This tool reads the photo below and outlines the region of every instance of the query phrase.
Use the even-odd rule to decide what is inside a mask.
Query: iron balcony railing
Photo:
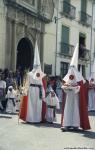
[[[63,42],[61,42],[60,45],[60,52],[58,53],[60,56],[71,57],[73,56],[74,50],[74,46]],[[87,50],[89,49],[79,47],[79,59],[83,61],[89,61],[90,59],[90,50]]]
[[[63,55],[68,57],[72,57],[74,49],[74,45],[73,47],[72,45],[62,42],[60,44],[60,53],[58,54]]]
[[[89,61],[90,59],[90,50],[89,50],[85,48],[80,48],[79,46],[79,59],[85,61]]]
[[[61,4],[61,12],[60,13],[65,16],[71,19],[75,19],[76,13],[76,8],[72,5],[69,3],[65,1],[62,1]]]
[[[90,26],[91,26],[92,18],[91,16],[86,13],[82,11],[80,13],[80,21],[83,25]]]

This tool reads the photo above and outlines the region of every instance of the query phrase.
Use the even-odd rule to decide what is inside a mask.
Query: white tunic
[[[94,111],[93,110],[95,111],[95,88],[91,88],[90,90],[89,88],[88,95],[88,111],[92,111],[90,110]]]
[[[69,126],[75,127],[79,127],[80,126],[80,122],[79,107],[79,97],[78,93],[80,88],[79,86],[74,87],[70,86],[70,87],[63,86],[64,92],[66,92],[66,101],[64,111],[64,127]]]
[[[9,100],[7,101],[6,111],[7,113],[15,113],[16,111],[14,104],[16,103],[16,92],[14,90],[10,91],[8,90],[6,97]],[[12,101],[12,99],[14,100]],[[14,102],[13,102],[14,101]]]
[[[51,96],[51,91],[48,96],[46,98],[47,109],[46,114],[46,119],[49,123],[50,122],[56,121],[55,111],[56,107],[58,110],[60,108],[59,104],[59,100],[56,95],[56,93],[54,97]],[[52,107],[52,108],[51,109],[51,107]]]
[[[2,80],[0,80],[0,88],[5,90],[6,88],[6,82]],[[0,106],[3,110],[3,107],[1,103],[1,99],[0,101]]]
[[[6,82],[2,80],[0,82],[0,88],[6,89]]]
[[[28,99],[27,114],[26,121],[29,122],[35,123],[37,122],[41,122],[42,118],[41,114],[42,116],[42,98],[40,98],[40,97],[39,93],[40,95],[40,90],[38,86],[31,86],[31,84],[38,85],[40,85],[42,88],[42,97],[44,96],[43,91],[43,89],[42,80],[36,80],[36,79],[34,80],[31,76],[31,74],[29,74],[29,86],[28,95]]]
[[[60,103],[61,102],[62,102],[63,95],[62,90],[61,86],[62,88],[62,82],[59,80],[57,80],[56,83],[56,93],[58,97]]]

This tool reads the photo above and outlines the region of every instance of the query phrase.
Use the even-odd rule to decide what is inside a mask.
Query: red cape
[[[27,111],[27,106],[28,100],[28,96],[23,96],[23,97],[20,107],[19,118],[23,120],[24,121],[26,121]]]
[[[82,81],[80,83],[79,81],[80,89],[80,127],[84,129],[85,130],[89,130],[90,129],[90,125],[88,115],[88,111],[87,102],[86,98],[87,99],[86,95],[87,95],[86,91],[85,86]]]
[[[44,122],[46,118],[45,119],[46,115],[46,102],[42,101],[42,121]],[[46,90],[47,84],[46,80],[43,78],[42,80],[45,92],[46,95]]]
[[[79,103],[80,117],[80,127],[85,130],[89,130],[90,129],[90,125],[88,115],[88,111],[87,102],[86,97],[87,99],[86,95],[86,91],[85,86],[83,83],[83,81],[80,81],[78,84],[80,85],[80,89],[79,98],[80,98]],[[63,103],[62,106],[63,104],[61,119],[61,126],[63,126],[64,120],[64,99],[62,103]]]

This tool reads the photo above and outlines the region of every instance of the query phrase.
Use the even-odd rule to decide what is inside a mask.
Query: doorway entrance
[[[24,71],[25,69],[29,69],[29,70],[33,68],[33,63],[34,55],[33,46],[31,42],[28,38],[22,38],[19,42],[17,48],[17,63],[16,68],[19,68]]]

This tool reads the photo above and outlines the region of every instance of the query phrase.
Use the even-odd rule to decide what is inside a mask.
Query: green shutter
[[[70,3],[71,0],[64,0],[65,2]]]
[[[63,5],[63,11],[66,15],[67,14],[70,12],[70,7],[69,3],[70,5],[70,0],[64,0]]]
[[[87,0],[81,0],[81,10],[82,12],[86,12],[87,2]]]
[[[69,44],[68,46],[69,42],[69,28],[63,25],[62,26],[62,30],[61,43],[61,52],[64,53],[68,54],[69,50]]]
[[[86,66],[82,65],[82,74],[85,78],[85,67]]]
[[[69,44],[69,28],[66,26],[62,25],[62,42]]]

